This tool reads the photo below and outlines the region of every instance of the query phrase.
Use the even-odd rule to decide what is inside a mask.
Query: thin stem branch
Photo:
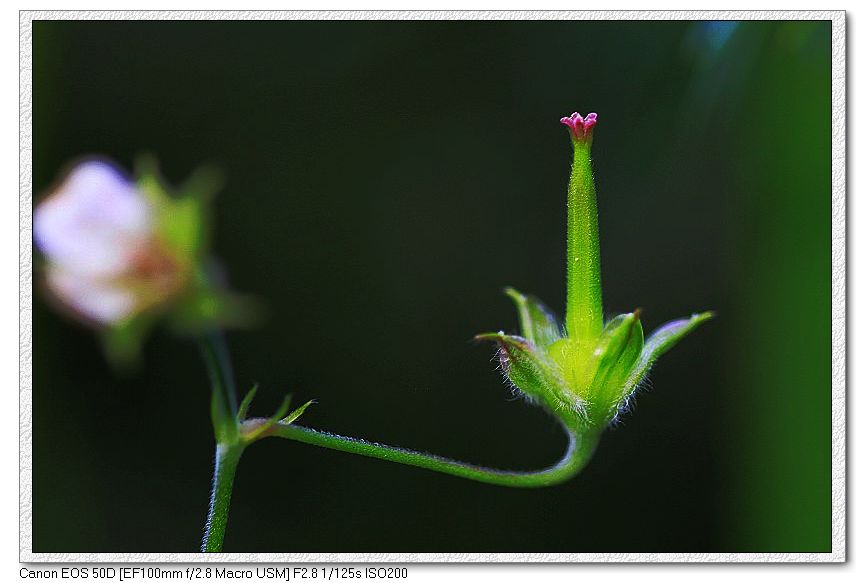
[[[277,423],[264,434],[280,437],[326,448],[422,468],[490,484],[529,488],[548,486],[563,482],[577,474],[589,460],[597,444],[598,436],[595,432],[580,435],[565,427],[569,442],[566,452],[556,464],[540,470],[527,472],[496,469],[471,464],[431,454],[374,443],[355,438],[347,437],[292,424]],[[253,426],[265,420],[254,419],[246,422],[243,426]]]

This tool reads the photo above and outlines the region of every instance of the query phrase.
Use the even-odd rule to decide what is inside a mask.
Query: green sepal
[[[258,386],[257,382],[247,393],[241,402],[238,409],[237,418],[238,422],[242,422],[246,417],[250,406],[257,392],[259,384]]]
[[[296,420],[304,413],[307,408],[315,402],[315,400],[309,400],[304,404],[293,411],[285,417],[278,422],[285,424],[290,424]]]
[[[504,291],[513,301],[518,311],[522,336],[529,342],[541,349],[545,349],[562,337],[561,330],[554,316],[537,298],[523,294],[511,287],[507,287]]]
[[[196,169],[177,190],[181,196],[195,198],[206,203],[210,202],[219,191],[223,188],[225,181],[223,173],[217,166],[205,165]]]
[[[136,163],[136,184],[149,200],[154,211],[155,227],[161,241],[170,251],[175,261],[185,266],[191,266],[205,253],[208,241],[208,204],[218,179],[205,177],[216,174],[212,170],[204,169],[197,171],[187,182],[180,195],[171,194],[173,190],[162,180],[155,157],[141,156]]]
[[[714,317],[714,312],[704,312],[699,314],[695,314],[688,318],[679,319],[667,323],[656,329],[646,341],[639,357],[633,367],[631,372],[623,386],[622,400],[627,399],[645,377],[656,360],[702,323]]]
[[[643,346],[643,332],[640,320],[640,309],[634,312],[617,316],[608,322],[601,334],[592,355],[594,362],[594,374],[589,386],[588,400],[592,405],[590,414],[599,421],[615,414],[624,383],[641,353]]]
[[[206,245],[206,225],[204,215],[204,206],[201,200],[190,197],[173,199],[167,204],[162,205],[157,220],[157,229],[163,241],[171,248],[175,255],[191,262],[202,255]]]
[[[540,402],[553,413],[574,428],[580,427],[585,419],[585,408],[581,399],[570,391],[558,370],[557,365],[525,338],[499,333],[478,334],[474,339],[495,341],[499,346],[499,356],[503,372],[513,385],[529,397]]]

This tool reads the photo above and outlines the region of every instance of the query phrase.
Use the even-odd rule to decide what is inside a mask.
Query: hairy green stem
[[[212,331],[198,339],[211,383],[211,413],[216,443],[216,451],[214,461],[214,469],[209,506],[201,548],[202,552],[221,552],[228,519],[231,497],[236,469],[245,444],[240,440],[240,428],[237,418],[238,410],[234,377],[224,337],[220,331]]]
[[[513,471],[488,468],[430,454],[370,442],[360,439],[342,436],[292,424],[276,423],[261,436],[276,436],[326,448],[426,469],[486,483],[505,486],[530,488],[549,486],[563,482],[577,474],[589,460],[597,444],[598,436],[596,432],[577,434],[565,426],[569,441],[566,452],[555,465],[536,471]],[[244,429],[252,429],[267,420],[253,419],[244,423]]]
[[[201,552],[221,552],[228,520],[229,511],[236,469],[244,447],[241,443],[230,445],[218,444],[216,448],[213,479],[208,513],[205,525],[205,530],[201,548]]]

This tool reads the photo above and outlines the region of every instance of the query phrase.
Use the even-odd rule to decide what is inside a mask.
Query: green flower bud
[[[706,312],[665,324],[645,340],[640,318],[641,310],[615,316],[604,324],[602,308],[599,241],[596,196],[590,157],[596,114],[589,114],[584,118],[577,113],[560,120],[569,128],[574,154],[568,192],[567,281],[567,304],[564,325],[560,325],[540,301],[508,287],[505,292],[513,299],[518,311],[521,337],[501,333],[477,335],[477,339],[497,341],[503,373],[512,384],[533,401],[542,405],[575,431],[583,433],[605,427],[622,412],[658,357],[714,314]]]

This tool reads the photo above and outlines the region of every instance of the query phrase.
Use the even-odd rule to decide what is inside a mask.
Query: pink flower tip
[[[584,140],[590,138],[592,133],[592,128],[597,122],[597,113],[590,113],[583,117],[578,112],[574,112],[571,116],[561,118],[560,122],[567,126],[573,138],[577,140]]]

